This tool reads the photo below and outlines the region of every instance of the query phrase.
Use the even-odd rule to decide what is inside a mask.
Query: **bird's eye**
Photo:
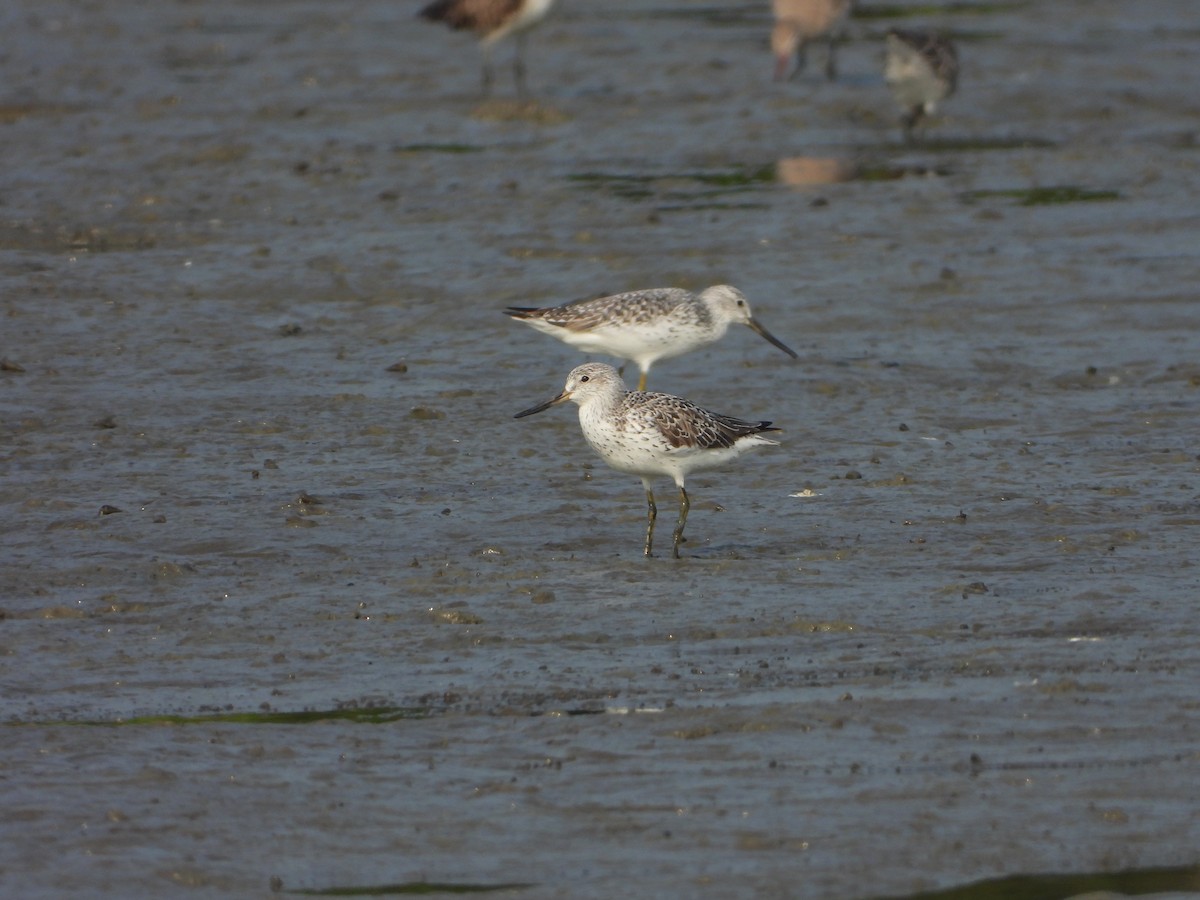
[[[585,375],[580,378],[581,383],[583,382],[587,382],[590,380],[590,376]]]
[[[736,302],[739,307],[744,307],[745,305],[745,301],[740,299]]]

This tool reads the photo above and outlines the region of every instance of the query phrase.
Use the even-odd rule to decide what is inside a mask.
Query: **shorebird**
[[[923,118],[934,113],[938,104],[953,94],[957,86],[958,62],[954,46],[948,38],[934,33],[890,29],[886,37],[887,52],[884,75],[898,102],[905,111],[901,119],[906,141],[911,141],[914,129]]]
[[[640,372],[638,391],[645,390],[648,371],[656,361],[677,356],[719,340],[733,323],[744,324],[793,358],[798,355],[767,331],[752,315],[746,297],[737,289],[728,285],[716,285],[696,294],[681,288],[656,288],[576,301],[562,306],[544,308],[508,307],[506,314],[587,353],[600,353],[636,362]]]
[[[525,96],[525,71],[523,56],[526,32],[545,17],[555,0],[435,0],[420,11],[420,16],[432,21],[440,21],[457,30],[471,30],[479,36],[483,54],[483,93],[489,94],[492,83],[491,50],[496,43],[511,34],[517,39],[514,54],[514,75],[518,96]]]
[[[749,422],[708,411],[683,398],[656,392],[628,392],[620,375],[611,365],[589,362],[570,371],[563,392],[550,400],[516,414],[516,418],[532,415],[570,399],[578,405],[582,433],[595,452],[614,470],[640,476],[646,495],[649,514],[643,555],[650,558],[657,510],[651,486],[652,476],[671,477],[679,490],[680,506],[679,517],[673,533],[673,555],[677,559],[690,504],[684,480],[691,472],[713,468],[733,459],[754,446],[779,444],[762,433],[780,431],[768,421]]]
[[[790,77],[796,76],[804,69],[807,43],[824,36],[829,40],[825,71],[826,77],[832,81],[836,76],[835,45],[839,30],[849,13],[853,0],[773,0],[775,23],[771,36],[771,46],[776,60],[775,80],[781,81],[788,77],[792,58],[796,59],[796,66]]]

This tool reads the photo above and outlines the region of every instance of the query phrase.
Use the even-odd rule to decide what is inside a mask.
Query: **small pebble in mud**
[[[20,365],[5,358],[6,359],[0,359],[0,371],[19,373],[24,373],[26,370]]]
[[[990,592],[985,583],[981,582],[972,582],[964,587],[962,594],[962,599],[966,599],[970,594],[985,594]]]
[[[278,330],[280,335],[286,337],[297,336],[303,332],[303,328],[298,324],[294,323],[291,323],[280,326]]]
[[[103,429],[114,429],[118,426],[114,415],[108,415],[96,420],[92,423],[93,427]]]
[[[444,418],[445,414],[441,411],[423,407],[415,407],[410,412],[410,418],[424,421],[439,420]]]
[[[408,370],[407,363],[400,361],[389,366],[386,371],[401,373],[406,373]]]
[[[858,480],[862,479],[862,474],[855,470],[849,470],[844,474],[843,478],[847,480]]]
[[[308,494],[304,491],[301,491],[297,498],[297,502],[302,505],[323,505],[323,501],[318,498]]]
[[[122,512],[121,508],[106,504],[100,507],[98,515],[105,516]]]
[[[534,592],[531,597],[531,602],[535,604],[546,604],[555,602],[556,598],[554,592],[549,590]]]

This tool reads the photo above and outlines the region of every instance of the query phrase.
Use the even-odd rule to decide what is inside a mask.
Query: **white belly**
[[[735,458],[751,447],[758,445],[773,445],[777,442],[758,435],[751,435],[738,440],[732,447],[705,449],[687,446],[672,447],[657,428],[649,427],[644,430],[616,430],[609,421],[585,416],[581,409],[580,422],[585,438],[599,456],[613,469],[643,477],[660,476],[670,478],[679,486],[689,473],[718,467]]]
[[[515,17],[510,20],[505,26],[495,31],[485,39],[485,43],[491,44],[510,34],[530,28],[544,18],[556,0],[526,0]]]

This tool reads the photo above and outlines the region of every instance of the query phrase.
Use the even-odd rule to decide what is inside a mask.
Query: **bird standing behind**
[[[751,314],[748,302],[740,290],[728,285],[716,285],[696,294],[681,288],[648,289],[577,301],[562,306],[541,308],[508,307],[506,314],[587,353],[600,353],[635,362],[640,370],[639,390],[644,390],[649,369],[656,361],[677,356],[719,340],[731,324],[744,324],[793,358],[798,355],[767,331]]]
[[[773,0],[775,23],[771,36],[771,47],[776,60],[775,81],[781,81],[796,76],[804,70],[807,43],[824,36],[829,40],[825,71],[826,77],[832,81],[836,76],[835,46],[840,28],[849,14],[853,0]],[[794,57],[797,65],[789,77],[789,67]]]
[[[936,33],[890,29],[886,37],[887,51],[884,76],[904,112],[901,119],[906,140],[911,141],[915,127],[926,117],[935,113],[939,103],[953,94],[956,90],[959,67],[956,49],[949,39]]]
[[[435,0],[420,11],[420,16],[428,20],[442,22],[456,30],[470,30],[479,35],[483,53],[483,93],[489,94],[493,80],[491,53],[494,44],[511,34],[517,39],[514,54],[514,75],[518,96],[525,97],[525,70],[523,57],[526,32],[546,16],[555,0]]]

